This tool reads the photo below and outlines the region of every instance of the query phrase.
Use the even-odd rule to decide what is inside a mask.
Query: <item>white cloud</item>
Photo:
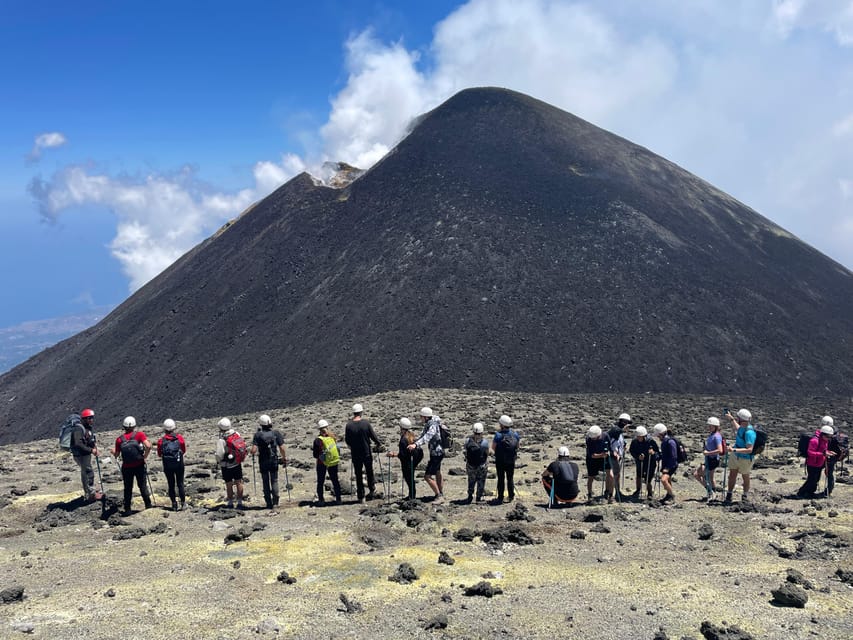
[[[62,132],[48,132],[36,136],[33,148],[27,156],[28,161],[37,162],[41,157],[43,150],[60,147],[67,143],[67,138]]]

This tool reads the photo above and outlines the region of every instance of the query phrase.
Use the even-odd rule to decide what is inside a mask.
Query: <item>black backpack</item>
[[[442,422],[440,422],[439,425],[440,445],[443,450],[447,451],[451,448],[453,444],[453,440],[451,432],[449,428]]]
[[[259,452],[264,460],[277,463],[278,459],[278,449],[276,445],[276,433],[271,429],[269,430],[260,430],[256,436],[263,444],[263,448],[259,447]]]
[[[180,466],[183,460],[183,453],[181,450],[180,443],[177,438],[172,438],[164,437],[161,444],[161,455],[164,465],[171,468]]]
[[[129,463],[141,462],[143,459],[143,449],[141,444],[135,439],[136,433],[135,431],[131,433],[126,433],[122,436],[122,440],[120,446],[120,452],[122,460],[125,465]]]
[[[514,461],[516,457],[520,439],[519,435],[514,430],[509,430],[505,432],[501,432],[501,439],[499,440],[495,450],[496,459],[504,463]]]
[[[754,428],[756,436],[752,451],[752,456],[758,455],[763,453],[768,439],[768,434],[763,428],[756,424]]]
[[[799,435],[797,450],[798,457],[807,458],[809,445],[811,440],[815,435],[811,433],[805,432]]]
[[[837,448],[834,447],[833,450],[837,450],[838,454],[835,461],[839,461],[843,460],[849,456],[849,437],[847,434],[838,432],[832,439],[837,443]]]
[[[488,457],[488,449],[483,447],[483,440],[477,441],[470,437],[466,442],[465,453],[466,460],[469,465],[477,467],[483,465],[486,461]]]
[[[676,459],[678,463],[685,463],[689,460],[689,456],[686,448],[678,438],[670,436],[676,445]]]

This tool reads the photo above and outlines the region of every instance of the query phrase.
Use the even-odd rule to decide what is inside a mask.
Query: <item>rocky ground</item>
[[[796,434],[828,412],[843,416],[848,408],[823,401],[800,405],[777,400],[670,397],[564,396],[417,389],[269,412],[288,446],[290,498],[281,475],[282,503],[276,512],[263,509],[247,463],[248,510],[240,512],[223,507],[224,487],[213,460],[217,416],[178,425],[188,442],[188,511],[166,511],[165,479],[156,460],[150,465],[157,506],[145,511],[136,493],[133,516],[118,516],[122,484],[113,461],[105,455],[100,463],[106,496],[103,503],[83,504],[76,465],[52,440],[0,447],[0,636],[52,638],[374,638],[852,638],[853,583],[851,486],[843,476],[831,498],[805,502],[788,498],[804,480],[795,450]],[[692,451],[698,451],[705,418],[721,414],[723,406],[747,406],[771,434],[770,445],[753,472],[753,502],[728,506],[700,502],[704,490],[688,476],[699,456],[678,472],[675,505],[652,503],[592,504],[549,510],[538,476],[563,443],[581,463],[583,433],[590,424],[608,425],[619,412],[629,411],[637,424],[667,423]],[[444,463],[447,503],[403,502],[396,462],[391,462],[391,497],[361,505],[347,495],[342,506],[314,507],[313,464],[310,448],[317,419],[326,418],[340,430],[354,399],[365,404],[365,414],[388,444],[396,442],[395,419],[430,404],[453,429],[458,445],[476,419],[494,429],[500,413],[512,415],[522,435],[515,503],[464,505],[465,480],[462,456],[455,452]],[[256,416],[231,416],[244,436],[254,433]],[[104,449],[119,432],[99,425],[99,441]],[[349,461],[344,457],[341,478],[349,489]],[[154,442],[162,433],[157,426],[144,428]]]

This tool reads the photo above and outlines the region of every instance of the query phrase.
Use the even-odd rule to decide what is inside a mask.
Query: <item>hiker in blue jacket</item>
[[[661,501],[663,503],[673,502],[675,498],[672,486],[671,479],[678,467],[677,448],[676,440],[668,435],[666,425],[659,423],[654,426],[653,431],[654,435],[660,440],[660,467],[661,483],[667,493]]]
[[[499,419],[500,430],[493,436],[491,451],[495,458],[495,465],[497,477],[497,495],[495,503],[500,505],[504,500],[504,492],[506,489],[508,501],[514,501],[515,491],[513,478],[520,437],[519,433],[511,429],[513,422],[512,418],[503,414]]]

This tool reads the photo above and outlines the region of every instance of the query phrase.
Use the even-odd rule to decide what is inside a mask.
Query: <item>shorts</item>
[[[661,470],[661,474],[671,476],[675,474],[678,468],[678,464],[676,464],[670,469],[662,468]]]
[[[243,474],[242,465],[240,464],[234,467],[222,467],[222,478],[226,483],[243,480]]]
[[[749,474],[752,469],[754,460],[750,457],[744,458],[740,458],[735,455],[731,455],[729,461],[729,470],[744,474]]]
[[[434,476],[440,472],[441,464],[443,460],[444,456],[442,455],[431,455],[424,473],[425,476]]]
[[[708,470],[713,471],[719,467],[720,463],[720,459],[717,455],[717,457],[710,457],[706,458],[706,466]]]
[[[589,477],[594,477],[604,470],[604,458],[587,458],[586,461],[587,472]]]

